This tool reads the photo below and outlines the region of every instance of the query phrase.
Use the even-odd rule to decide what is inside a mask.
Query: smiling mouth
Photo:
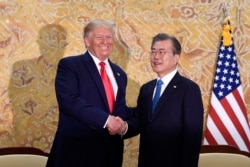
[[[152,63],[155,65],[161,65],[161,63],[157,62]]]

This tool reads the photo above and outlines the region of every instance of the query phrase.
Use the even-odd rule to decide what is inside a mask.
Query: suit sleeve
[[[137,107],[132,108],[130,109],[130,113],[131,113],[127,120],[126,119],[128,126],[128,130],[126,134],[124,136],[125,140],[127,138],[133,137],[139,134],[140,132],[140,121],[141,123],[140,119],[142,118],[141,116],[141,112],[142,112],[140,108],[141,105],[145,105],[143,103],[142,96],[143,98],[143,90],[144,86],[142,86],[139,92],[139,95],[137,101]]]
[[[185,94],[185,96],[183,104],[183,121],[183,136],[182,149],[183,147],[181,162],[183,167],[197,167],[198,165],[199,154],[202,140],[203,126],[203,112],[204,114],[202,99],[201,93],[199,88],[198,85],[194,84],[190,84],[187,88]]]
[[[74,61],[67,61],[63,58],[59,63],[56,77],[55,84],[56,94],[59,106],[60,112],[61,112],[69,118],[74,119],[86,125],[95,129],[102,129],[108,117],[108,113],[103,112],[101,109],[89,104],[84,98],[79,95],[79,75],[77,75],[79,72],[79,68],[77,68],[77,63]]]

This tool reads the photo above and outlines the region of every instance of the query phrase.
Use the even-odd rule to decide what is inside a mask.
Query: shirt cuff
[[[110,116],[109,115],[103,127],[104,128],[106,128],[108,121]]]
[[[125,131],[121,134],[121,136],[125,135],[127,133],[128,129],[128,125],[126,121],[124,121],[124,123],[126,127]]]

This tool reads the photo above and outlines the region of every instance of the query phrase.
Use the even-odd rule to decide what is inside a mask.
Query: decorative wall
[[[54,89],[54,79],[58,61],[63,57],[80,54],[85,51],[82,36],[82,29],[90,20],[100,18],[116,22],[116,33],[117,41],[111,59],[122,67],[127,72],[129,80],[127,92],[127,102],[129,106],[135,106],[138,92],[142,84],[156,77],[152,71],[149,62],[149,55],[151,40],[156,33],[165,32],[176,36],[180,41],[183,48],[178,69],[181,74],[197,82],[201,88],[205,112],[204,116],[205,120],[210,102],[210,98],[221,32],[221,27],[224,17],[223,6],[225,5],[231,20],[236,51],[247,110],[248,118],[250,120],[250,33],[250,0],[226,0],[222,1],[214,0],[98,0],[12,0],[8,1],[0,0],[0,121],[0,147],[17,146],[33,146],[49,152],[57,126],[58,116],[58,109]],[[138,136],[125,141],[124,167],[133,167],[137,166],[138,148]]]

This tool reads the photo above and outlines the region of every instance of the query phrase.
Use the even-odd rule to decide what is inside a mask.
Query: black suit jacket
[[[57,100],[59,105],[59,118],[58,127],[50,154],[47,164],[47,167],[70,167],[68,166],[76,167],[80,166],[93,167],[120,167],[122,163],[123,147],[123,141],[119,135],[111,136],[106,129],[103,128],[106,121],[109,115],[109,108],[101,78],[97,68],[93,60],[87,51],[84,55],[67,57],[60,60],[58,67],[55,84]],[[125,73],[121,68],[109,61],[111,67],[115,77],[118,87],[115,105],[112,115],[118,116],[123,119],[127,118],[125,98],[125,92],[127,81],[127,77]]]
[[[202,138],[203,126],[203,107],[200,89],[197,84],[188,79],[183,77],[177,72],[164,91],[153,114],[151,113],[153,92],[156,84],[156,80],[153,80],[145,84],[141,87],[138,99],[137,110],[134,117],[127,121],[128,123],[128,130],[125,136],[125,138],[133,136],[140,133],[139,163],[138,167],[197,167]]]

